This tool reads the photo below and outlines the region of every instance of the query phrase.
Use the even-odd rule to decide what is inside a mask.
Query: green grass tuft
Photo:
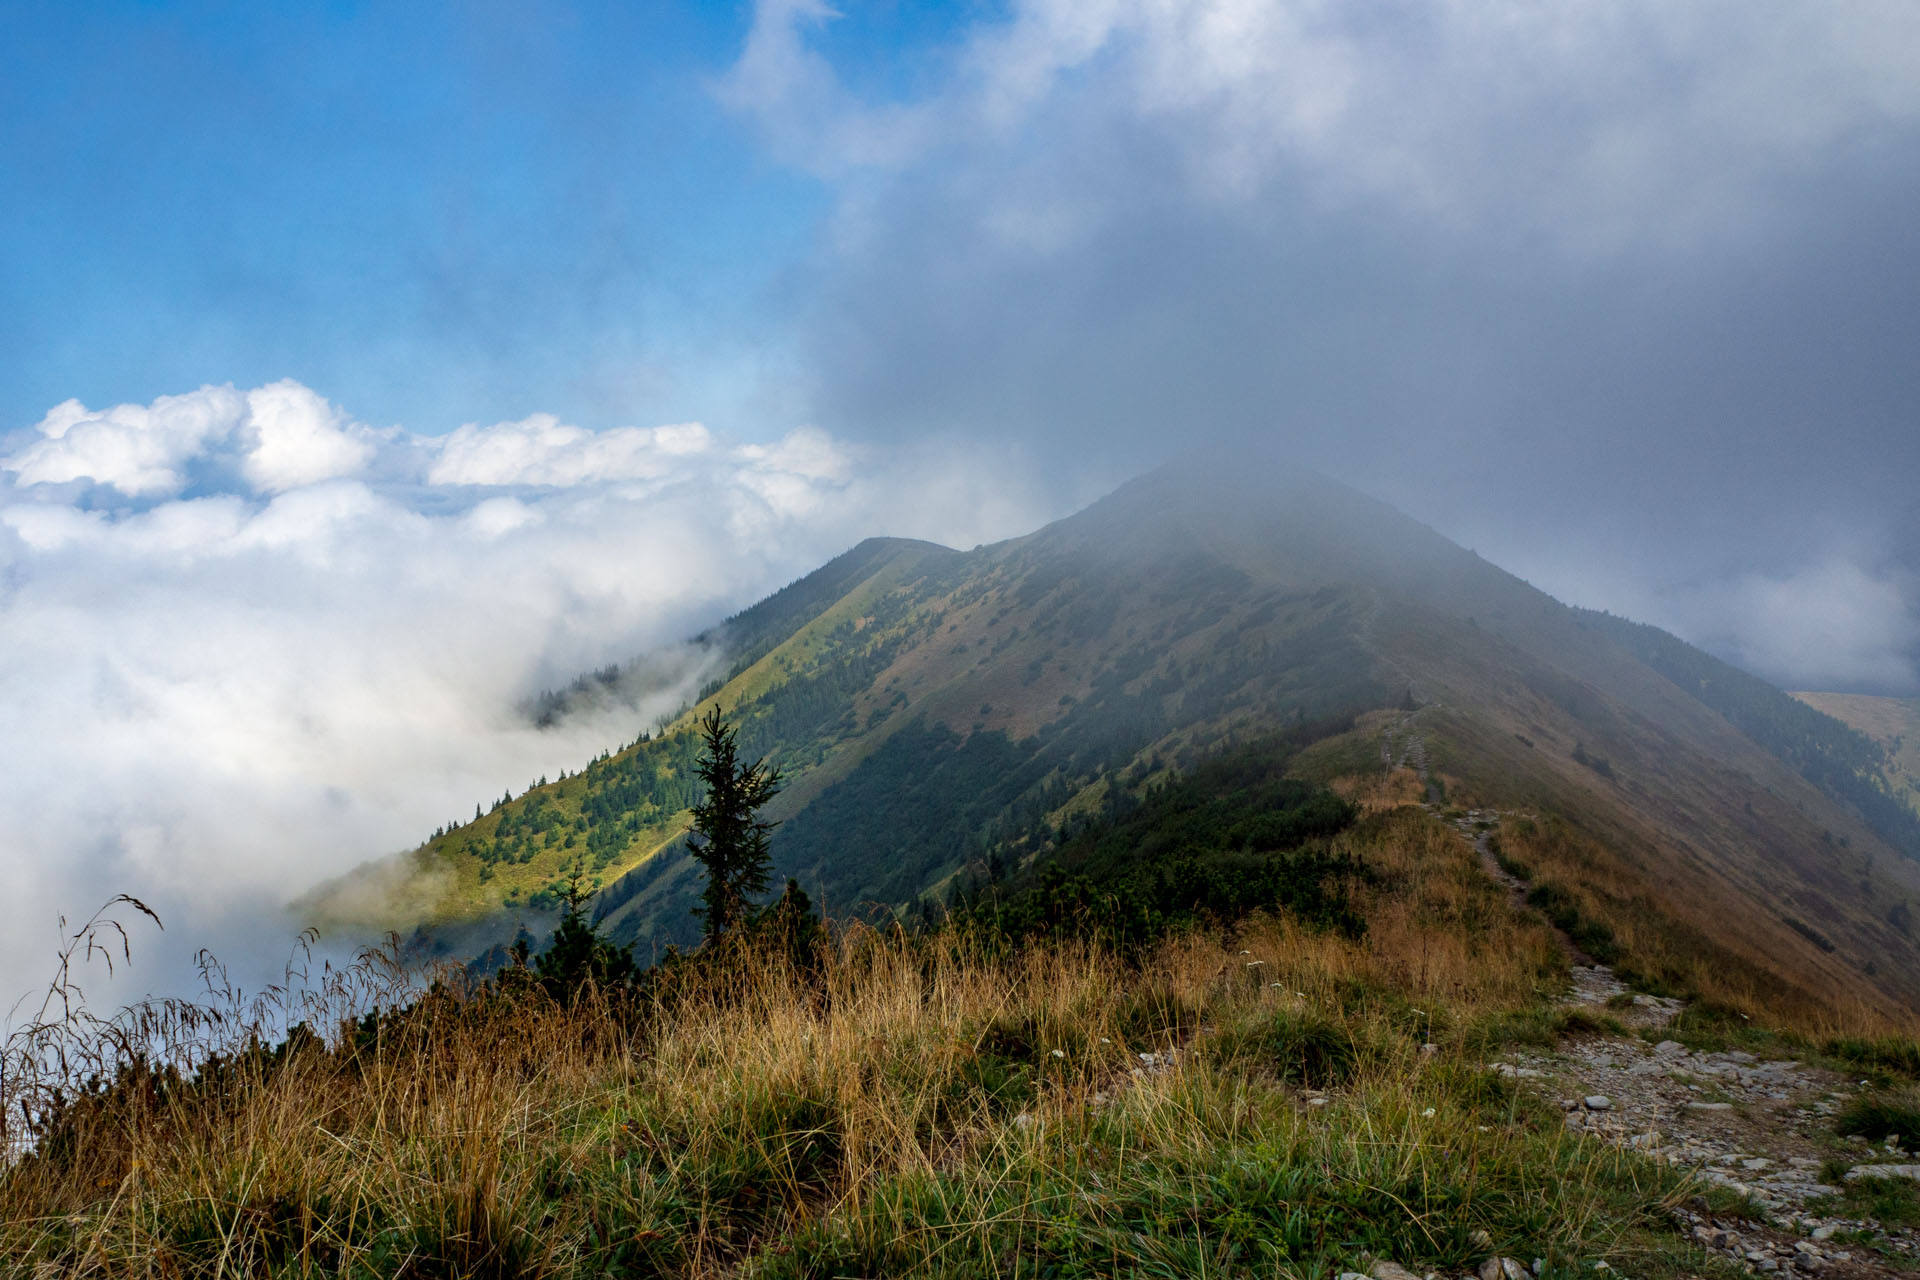
[[[1920,1081],[1920,1041],[1903,1037],[1839,1037],[1825,1040],[1820,1047],[1826,1055],[1855,1069]]]
[[[1809,1211],[1825,1215],[1873,1221],[1885,1227],[1920,1227],[1920,1185],[1904,1179],[1878,1178],[1863,1178],[1843,1183],[1836,1194],[1814,1198],[1808,1202]]]
[[[1871,1093],[1854,1099],[1835,1117],[1835,1130],[1842,1135],[1857,1135],[1875,1142],[1893,1138],[1909,1149],[1920,1147],[1920,1099],[1911,1091]]]
[[[1337,1088],[1350,1082],[1366,1053],[1352,1026],[1324,1015],[1287,1009],[1274,1009],[1222,1028],[1205,1042],[1208,1058],[1219,1064],[1298,1086],[1319,1089]]]

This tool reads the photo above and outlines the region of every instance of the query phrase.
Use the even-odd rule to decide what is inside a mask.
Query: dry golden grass
[[[1511,911],[1504,891],[1487,877],[1471,847],[1449,826],[1423,808],[1405,807],[1372,817],[1344,838],[1386,881],[1362,907],[1369,926],[1361,948],[1376,980],[1422,998],[1444,999],[1466,1012],[1519,1005],[1565,988],[1565,960],[1552,928],[1536,917]]]
[[[1557,953],[1544,927],[1503,911],[1460,840],[1419,809],[1371,818],[1351,835],[1381,873],[1367,904],[1373,925],[1359,941],[1257,918],[1229,938],[1176,938],[1140,969],[1073,945],[995,957],[956,940],[846,933],[808,974],[768,957],[676,972],[633,1002],[435,994],[406,1015],[277,1054],[231,1054],[199,1084],[135,1069],[116,1088],[72,1108],[0,1180],[0,1254],[22,1273],[115,1276],[1040,1274],[1259,1269],[1317,1275],[1363,1251],[1458,1267],[1473,1259],[1477,1229],[1529,1257],[1614,1256],[1658,1273],[1667,1245],[1644,1233],[1646,1206],[1682,1193],[1671,1174],[1572,1135],[1473,1067],[1457,1033],[1485,1013],[1528,1006],[1555,979]],[[1302,1107],[1302,1088],[1332,1091],[1327,1108]],[[1429,1035],[1448,1044],[1440,1055],[1418,1052]]]
[[[1329,788],[1365,813],[1379,813],[1410,805],[1419,805],[1425,797],[1425,786],[1418,773],[1410,768],[1403,767],[1384,772],[1343,775],[1329,780]]]
[[[1755,931],[1740,927],[1745,901],[1731,896],[1709,904],[1686,902],[1620,857],[1611,847],[1557,818],[1512,816],[1502,823],[1498,835],[1501,853],[1529,872],[1531,883],[1565,895],[1583,920],[1601,923],[1619,950],[1619,967],[1656,988],[1712,1004],[1741,1017],[1815,1039],[1836,1036],[1913,1036],[1920,1031],[1920,1021],[1867,1003],[1856,994],[1793,980],[1771,956],[1757,953],[1744,940]],[[1718,914],[1718,927],[1711,933],[1691,916],[1708,904]]]
[[[1536,912],[1516,911],[1456,830],[1421,805],[1371,812],[1338,839],[1372,870],[1357,904],[1369,927],[1357,938],[1257,915],[1223,935],[1178,935],[1137,967],[1072,943],[1011,953],[961,937],[844,932],[804,971],[771,954],[680,965],[629,993],[556,1004],[532,986],[422,992],[383,962],[211,1022],[160,1009],[106,1037],[95,1065],[120,1062],[119,1084],[67,1106],[0,1178],[0,1276],[683,1276],[1257,1274],[1322,1276],[1370,1254],[1457,1272],[1494,1248],[1567,1266],[1602,1256],[1645,1277],[1685,1274],[1699,1262],[1658,1211],[1691,1191],[1676,1173],[1564,1129],[1559,1117],[1478,1065],[1501,1036],[1552,1037],[1567,971],[1558,936]],[[1534,874],[1591,880],[1581,910],[1611,911],[1623,948],[1679,960],[1702,955],[1631,913],[1637,887],[1591,846],[1537,824],[1509,852],[1535,859]],[[135,1042],[178,1056],[217,1043],[221,1057],[184,1076],[127,1064]],[[295,1016],[336,1032],[249,1050],[250,1026],[282,1034]],[[351,1016],[409,1001],[408,1011],[365,1022]],[[1740,994],[1722,976],[1714,998]]]
[[[1803,867],[1782,856],[1769,862],[1744,847],[1750,825],[1765,821],[1765,794],[1728,825],[1740,807],[1714,796],[1711,769],[1694,762],[1683,786],[1652,774],[1616,785],[1548,750],[1542,729],[1524,718],[1508,722],[1428,707],[1414,717],[1382,711],[1361,718],[1352,732],[1308,747],[1295,766],[1302,776],[1321,778],[1374,819],[1417,806],[1425,798],[1412,771],[1381,768],[1382,742],[1398,750],[1406,733],[1424,732],[1430,765],[1450,804],[1506,810],[1498,835],[1503,852],[1533,874],[1533,885],[1560,894],[1582,923],[1605,929],[1599,945],[1581,944],[1646,989],[1696,998],[1734,1022],[1753,1022],[1813,1040],[1850,1037],[1914,1039],[1920,1029],[1911,1000],[1910,950],[1875,952],[1894,932],[1871,914],[1834,914],[1835,904],[1853,893],[1852,911],[1888,900],[1879,881],[1845,882],[1846,857],[1829,851],[1821,866]],[[1832,935],[1826,948],[1788,920],[1796,914]],[[1387,929],[1392,907],[1373,916],[1377,933]],[[1617,763],[1624,772],[1634,756],[1622,752]],[[1791,831],[1768,837],[1791,844]]]

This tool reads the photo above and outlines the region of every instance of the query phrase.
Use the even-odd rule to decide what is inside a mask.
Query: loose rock
[[[1368,1269],[1372,1280],[1423,1280],[1420,1276],[1389,1260],[1378,1260]]]
[[[1485,1260],[1478,1269],[1477,1274],[1480,1280],[1530,1280],[1529,1273],[1517,1260],[1502,1256],[1495,1256]]]

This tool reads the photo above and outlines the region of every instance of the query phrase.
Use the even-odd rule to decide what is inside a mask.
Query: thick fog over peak
[[[1004,469],[945,450],[854,446],[807,427],[762,444],[730,441],[698,423],[586,430],[546,414],[429,437],[366,426],[310,388],[286,380],[260,388],[207,387],[134,406],[58,405],[37,425],[0,440],[0,705],[7,709],[0,805],[17,817],[6,838],[7,893],[0,896],[0,974],[14,995],[50,964],[57,914],[83,914],[115,891],[135,893],[162,913],[170,932],[147,941],[137,979],[174,987],[192,972],[183,957],[212,942],[252,976],[287,946],[300,923],[283,911],[292,896],[363,861],[415,845],[435,827],[628,741],[691,695],[716,657],[682,647],[692,635],[879,529],[967,545],[1024,531],[1054,512],[1012,459]],[[590,669],[643,657],[656,671],[649,692],[536,727],[528,701]]]
[[[815,417],[870,438],[961,426],[1022,440],[1063,464],[1092,454],[1151,460],[1195,441],[1275,444],[1394,502],[1567,598],[1661,622],[1788,685],[1914,691],[1919,550],[1910,491],[1920,471],[1920,250],[1907,228],[1920,204],[1920,16],[1901,4],[1233,5],[1197,0],[1149,6],[1028,1],[953,36],[936,68],[899,90],[843,69],[841,28],[862,23],[811,4],[764,3],[722,93],[789,162],[824,176],[840,194],[833,234],[805,269],[807,369]]]

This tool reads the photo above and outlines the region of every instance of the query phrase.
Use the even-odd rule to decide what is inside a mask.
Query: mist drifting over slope
[[[297,926],[281,908],[315,881],[416,843],[436,826],[633,738],[704,680],[711,657],[682,647],[692,634],[883,526],[968,545],[1025,529],[1048,512],[1021,480],[960,457],[848,446],[819,431],[797,430],[767,445],[725,442],[698,424],[590,432],[544,416],[428,437],[366,426],[303,385],[284,382],[249,390],[219,387],[96,411],[69,401],[8,441],[0,460],[1,702],[9,727],[0,764],[0,806],[19,817],[7,835],[0,977],[13,995],[47,968],[58,913],[85,915],[111,892],[134,892],[161,912],[170,934],[137,975],[168,986],[188,976],[181,955],[213,944],[250,974],[286,948]],[[528,698],[585,670],[644,657],[661,669],[652,694],[535,727]]]

